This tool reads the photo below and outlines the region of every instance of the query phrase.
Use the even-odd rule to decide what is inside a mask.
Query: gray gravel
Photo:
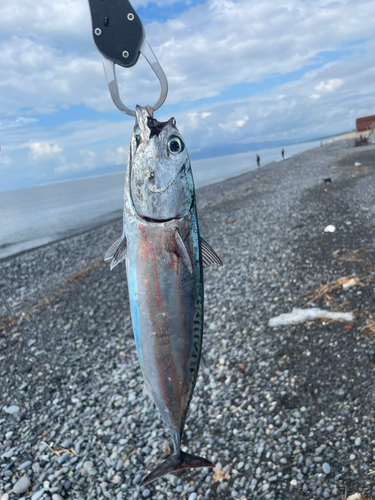
[[[219,252],[225,267],[205,270],[206,317],[204,347],[206,363],[201,368],[186,427],[184,444],[189,452],[207,457],[217,464],[216,471],[185,471],[140,488],[142,475],[171,450],[170,438],[144,391],[131,330],[124,266],[119,266],[111,272],[102,262],[103,253],[121,232],[121,221],[0,261],[0,374],[3,392],[0,407],[0,500],[73,499],[87,500],[152,498],[157,500],[246,499],[341,499],[347,486],[349,494],[364,489],[368,498],[375,498],[374,475],[367,475],[375,469],[375,417],[373,379],[375,364],[375,339],[361,328],[374,310],[375,270],[373,265],[375,150],[373,146],[352,149],[345,141],[328,145],[231,180],[198,191],[200,226],[203,237]],[[352,325],[320,322],[272,329],[267,326],[270,317],[304,306],[309,298],[308,291],[343,276],[359,275],[364,285],[333,293],[328,304],[318,299],[312,305],[345,311],[355,310],[356,318]],[[74,449],[57,457],[43,442],[55,450]],[[331,235],[323,231],[328,223],[337,226]],[[360,248],[352,259],[344,256]],[[330,176],[332,183],[322,182]]]

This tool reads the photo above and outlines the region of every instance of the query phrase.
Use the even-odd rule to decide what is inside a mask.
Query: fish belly
[[[194,257],[194,249],[197,248],[198,236],[197,232],[188,233],[187,243],[193,262],[193,272],[191,274],[170,243],[172,234],[168,231],[142,227],[128,242],[126,263],[133,328],[139,360],[148,391],[159,411],[163,420],[172,432],[180,436],[193,390],[199,365],[202,337],[203,303],[203,286],[198,254]]]

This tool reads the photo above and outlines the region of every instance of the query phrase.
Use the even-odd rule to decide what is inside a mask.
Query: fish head
[[[165,122],[160,122],[153,118],[147,108],[136,106],[136,122],[131,143],[129,169],[130,167],[130,184],[131,198],[138,216],[158,222],[162,222],[174,219],[183,218],[191,209],[194,199],[194,186],[190,161],[184,142],[177,128],[174,117]]]

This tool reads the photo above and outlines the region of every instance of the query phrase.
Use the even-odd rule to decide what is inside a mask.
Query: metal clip
[[[166,99],[168,91],[168,84],[166,76],[149,44],[146,39],[143,39],[141,46],[139,50],[147,60],[160,82],[161,89],[159,98],[154,106],[147,106],[152,112],[160,108]],[[115,63],[103,56],[103,65],[109,89],[113,102],[120,111],[130,116],[136,116],[136,112],[125,106],[121,99],[117,82],[115,70]]]

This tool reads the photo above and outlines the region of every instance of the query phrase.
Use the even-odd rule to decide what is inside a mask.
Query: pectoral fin
[[[177,252],[178,254],[181,258],[191,274],[193,273],[193,269],[191,259],[189,255],[188,251],[183,240],[179,231],[178,228],[175,228],[174,233],[174,238],[176,242],[177,248]]]
[[[113,243],[106,253],[104,257],[104,261],[111,261],[110,267],[111,271],[114,267],[125,259],[127,245],[126,238],[123,234],[114,244]]]
[[[219,257],[209,244],[201,237],[200,236],[201,248],[202,256],[203,268],[205,268],[212,264],[216,263],[217,265],[222,266],[224,265]]]

